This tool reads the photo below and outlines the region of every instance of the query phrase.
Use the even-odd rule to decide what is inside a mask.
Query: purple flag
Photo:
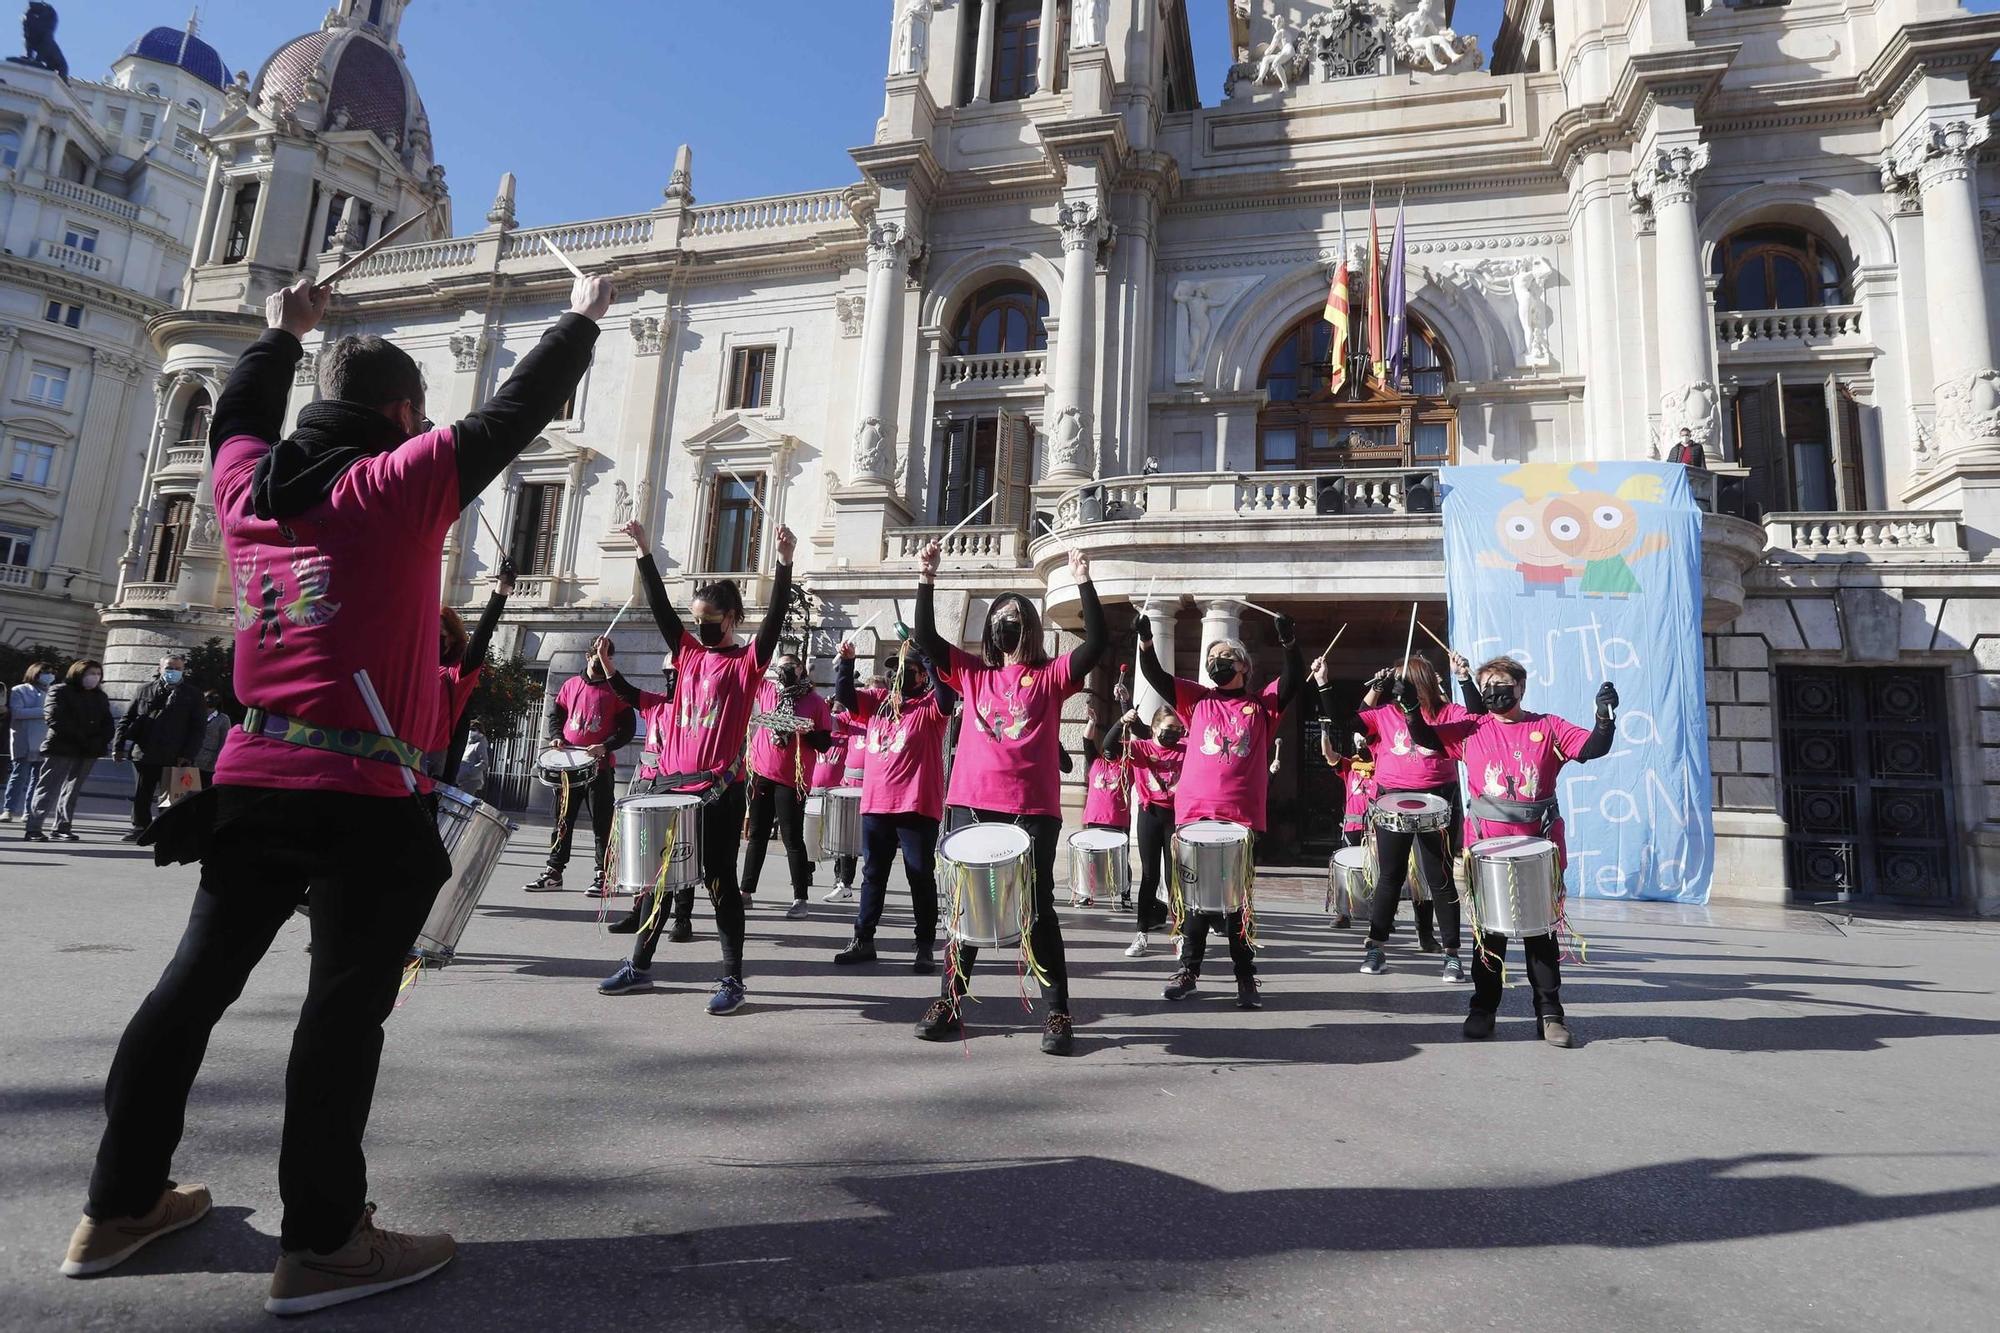
[[[1385,358],[1388,383],[1393,386],[1401,385],[1408,371],[1408,324],[1404,204],[1399,200],[1398,217],[1390,250],[1385,301],[1387,354]]]

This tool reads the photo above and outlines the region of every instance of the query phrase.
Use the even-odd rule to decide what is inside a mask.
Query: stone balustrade
[[[161,474],[186,474],[199,475],[205,470],[208,460],[208,450],[205,444],[197,442],[183,442],[168,449],[161,467]]]
[[[0,586],[32,589],[40,587],[43,576],[42,571],[38,571],[24,565],[0,564]]]
[[[1953,510],[1824,513],[1774,513],[1763,516],[1770,558],[1785,560],[1875,562],[1955,562],[1967,559],[1961,512]]]
[[[768,231],[843,221],[850,215],[844,191],[831,190],[792,195],[765,197],[694,208],[689,214],[688,235],[702,237]]]
[[[106,259],[98,254],[48,240],[38,240],[35,244],[35,256],[46,262],[70,271],[96,276],[104,275],[107,265]]]
[[[979,561],[1002,567],[1017,567],[1025,563],[1025,534],[1018,527],[994,525],[984,526],[969,525],[953,533],[950,526],[907,528],[894,530],[885,535],[885,562],[914,561],[932,540],[943,540],[945,558],[952,562]]]
[[[101,191],[50,175],[41,184],[46,193],[93,209],[128,222],[136,222],[140,215],[140,206]]]
[[[1045,380],[1048,357],[1047,351],[1027,351],[1023,352],[940,357],[938,382],[941,389],[978,389],[1039,383]]]
[[[509,235],[501,251],[502,260],[542,257],[559,264],[545,242],[550,241],[572,258],[601,251],[649,247],[654,239],[655,215],[644,214],[596,220],[563,226],[515,232]]]
[[[414,273],[429,273],[469,267],[476,259],[476,242],[468,237],[425,242],[387,248],[355,268],[344,278],[344,282]]]
[[[173,583],[132,583],[125,586],[122,598],[124,604],[131,607],[154,609],[166,609],[178,607],[177,585]]]
[[[1862,338],[1862,307],[1857,304],[1808,308],[1755,311],[1720,311],[1715,314],[1718,346],[1727,351],[1858,344]]]

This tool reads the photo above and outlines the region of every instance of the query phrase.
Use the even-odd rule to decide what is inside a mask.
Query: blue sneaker
[[[628,959],[621,964],[618,970],[597,985],[599,993],[608,996],[621,995],[651,989],[650,972],[637,969]]]
[[[720,1016],[733,1013],[745,1004],[746,991],[741,981],[734,977],[726,977],[718,980],[706,1009],[711,1016]]]

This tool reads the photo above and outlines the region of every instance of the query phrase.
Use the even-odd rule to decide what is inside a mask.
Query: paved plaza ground
[[[385,1226],[454,1231],[460,1257],[432,1282],[311,1319],[319,1329],[1469,1329],[1991,1329],[2000,1288],[2000,1003],[1993,984],[2000,932],[1976,922],[1857,921],[1805,911],[1593,907],[1582,919],[1591,959],[1566,975],[1576,1051],[1536,1043],[1524,985],[1510,986],[1498,1041],[1469,1045],[1458,1035],[1466,1000],[1399,933],[1386,977],[1358,975],[1359,934],[1331,932],[1306,879],[1274,877],[1263,908],[1264,1011],[1237,1011],[1219,947],[1197,1000],[1163,1003],[1167,958],[1125,959],[1126,923],[1104,911],[1065,911],[1078,1021],[1076,1059],[1042,1057],[1010,969],[983,969],[968,1042],[926,1046],[909,1034],[935,983],[907,973],[907,912],[894,897],[877,967],[835,970],[829,957],[848,935],[841,908],[787,922],[772,879],[750,919],[750,1007],[722,1020],[702,1012],[719,955],[705,914],[693,945],[663,945],[656,994],[605,1000],[592,987],[622,953],[582,894],[524,894],[544,831],[521,833],[451,968],[427,975],[391,1022],[369,1141],[372,1196]],[[93,802],[78,846],[27,846],[0,824],[0,1328],[227,1330],[271,1325],[259,1307],[275,1253],[282,1068],[306,974],[307,921],[290,924],[211,1045],[176,1172],[214,1188],[216,1214],[96,1281],[56,1275],[99,1131],[101,1083],[121,1027],[174,948],[196,877],[116,843],[112,806]]]

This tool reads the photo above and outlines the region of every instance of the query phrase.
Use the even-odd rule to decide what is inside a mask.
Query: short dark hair
[[[423,402],[425,387],[421,370],[409,354],[385,339],[375,335],[349,336],[340,338],[322,351],[318,363],[318,385],[321,398],[351,402],[377,410],[399,401]]]
[[[735,615],[740,619],[745,613],[745,606],[740,589],[734,580],[724,579],[704,585],[696,590],[692,600],[705,601],[723,615]]]
[[[1528,673],[1524,665],[1515,659],[1507,656],[1500,656],[1489,660],[1479,666],[1474,674],[1473,680],[1478,681],[1491,672],[1500,672],[1514,681],[1517,687],[1526,687]]]

